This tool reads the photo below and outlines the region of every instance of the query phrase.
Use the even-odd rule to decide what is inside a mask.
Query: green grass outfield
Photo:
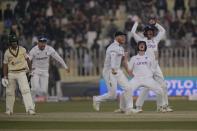
[[[97,130],[106,131],[120,131],[124,130],[127,131],[131,130],[140,131],[155,131],[159,130],[166,131],[197,131],[197,101],[178,100],[174,100],[170,101],[175,111],[171,113],[157,113],[155,110],[155,102],[151,101],[145,103],[144,112],[139,114],[134,114],[127,116],[123,114],[119,114],[113,113],[113,110],[117,108],[118,105],[117,102],[106,102],[102,104],[100,113],[93,111],[92,106],[92,101],[87,100],[85,101],[73,101],[53,103],[37,103],[36,106],[37,114],[34,116],[25,115],[24,110],[24,105],[19,102],[16,103],[15,110],[15,114],[11,116],[4,115],[2,108],[5,107],[4,102],[0,102],[0,131],[6,131],[10,130],[12,131],[40,130],[48,130],[52,131],[61,130],[86,131],[99,131]]]

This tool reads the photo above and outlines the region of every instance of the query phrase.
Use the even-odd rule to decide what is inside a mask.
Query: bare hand
[[[133,74],[132,70],[129,70],[127,71],[129,76],[133,76]]]
[[[118,73],[114,70],[116,69],[112,69],[112,74],[115,75]]]
[[[136,15],[134,15],[132,19],[134,22],[140,22],[140,18]]]
[[[149,20],[149,24],[154,25],[156,24],[156,19],[152,18]]]

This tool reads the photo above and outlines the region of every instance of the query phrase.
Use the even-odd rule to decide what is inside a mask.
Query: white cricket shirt
[[[120,69],[122,58],[124,55],[124,48],[122,46],[121,47],[117,41],[115,41],[107,48],[106,53],[106,55],[104,63],[104,68],[107,69],[112,69],[112,68],[116,70],[119,69]]]
[[[45,71],[48,71],[49,67],[49,58],[51,57],[58,61],[66,70],[68,68],[64,61],[52,47],[48,45],[46,45],[44,50],[40,50],[38,47],[38,46],[33,47],[29,53],[29,57],[32,62],[32,69],[37,69]]]
[[[129,69],[133,71],[134,78],[135,77],[142,78],[148,77],[152,77],[155,69],[153,61],[150,57],[146,54],[142,56],[141,57],[138,53],[138,55],[132,57],[129,62],[128,65]]]

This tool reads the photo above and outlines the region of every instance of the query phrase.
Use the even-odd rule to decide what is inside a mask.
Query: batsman
[[[7,50],[5,51],[3,65],[3,72],[4,76],[2,79],[2,84],[5,88],[6,86],[6,112],[4,112],[8,115],[12,115],[13,114],[13,110],[15,99],[15,90],[18,84],[22,95],[26,111],[28,114],[33,115],[35,114],[33,100],[32,102],[32,97],[30,91],[30,89],[27,78],[26,73],[27,72],[29,68],[28,67],[29,58],[27,54],[26,53],[26,49],[21,46],[18,45],[18,40],[16,35],[10,35],[9,38],[9,46]]]

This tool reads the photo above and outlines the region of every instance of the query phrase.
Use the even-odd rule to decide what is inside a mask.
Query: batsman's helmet
[[[9,35],[9,43],[16,42],[18,43],[18,39],[17,36],[12,34],[13,35]]]
[[[15,45],[15,41],[16,42],[18,46],[18,39],[16,35],[14,34],[12,34],[8,36],[9,43],[8,46],[9,46]]]
[[[137,44],[137,51],[141,51],[139,48],[139,46],[140,44],[144,44],[145,48],[143,51],[146,51],[147,50],[147,46],[145,41],[139,41]]]

